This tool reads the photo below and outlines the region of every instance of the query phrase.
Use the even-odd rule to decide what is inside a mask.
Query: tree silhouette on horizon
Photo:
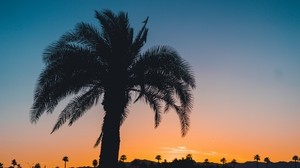
[[[92,162],[92,164],[94,167],[95,168],[97,167],[98,163],[98,162],[95,158]]]
[[[64,156],[62,160],[64,161],[64,168],[66,168],[66,162],[70,161],[69,160],[68,156]]]
[[[268,168],[269,163],[271,162],[269,158],[270,157],[266,157],[265,159],[264,157],[264,161],[266,164],[266,168]]]
[[[159,161],[162,159],[161,156],[162,155],[156,155],[155,159],[157,160],[157,163],[161,163]]]
[[[231,163],[233,166],[233,168],[235,168],[237,163],[236,159],[233,159],[231,162]]]
[[[34,101],[31,110],[31,122],[35,124],[43,113],[52,113],[60,101],[70,96],[74,96],[62,111],[52,131],[53,132],[57,130],[68,121],[70,126],[88,110],[102,99],[103,108],[105,113],[100,134],[95,145],[96,147],[101,141],[101,147],[99,161],[100,168],[113,168],[117,167],[120,143],[120,129],[121,125],[129,113],[128,104],[142,101],[149,105],[154,112],[155,128],[160,124],[162,113],[173,109],[179,117],[182,136],[186,134],[190,125],[189,115],[192,107],[192,95],[191,90],[195,88],[195,80],[189,64],[172,48],[168,46],[157,46],[149,49],[142,53],[141,50],[146,41],[148,29],[146,28],[148,17],[143,23],[141,30],[134,36],[133,28],[130,26],[127,13],[121,12],[115,14],[109,10],[105,10],[101,12],[95,11],[95,17],[100,22],[101,30],[92,25],[84,23],[79,23],[73,31],[65,33],[58,41],[48,46],[43,55],[43,60],[46,66],[40,75],[35,90]]]
[[[299,159],[300,158],[296,155],[294,155],[292,159],[293,160],[295,164],[295,168],[297,168],[297,162]]]
[[[226,162],[226,158],[223,157],[220,161],[222,162],[223,166],[224,166]]]
[[[14,167],[18,165],[18,164],[16,160],[17,159],[13,159],[11,164],[13,168]]]
[[[260,157],[257,153],[254,157],[254,159],[256,162],[256,168],[258,168],[258,163],[260,159]]]
[[[186,156],[186,160],[193,160],[192,155],[193,154],[187,154]]]
[[[203,161],[204,166],[208,166],[209,164],[209,159],[204,159],[204,163]]]
[[[33,167],[34,168],[41,168],[41,167],[40,163],[36,163]]]
[[[127,156],[125,155],[121,155],[120,160],[121,162],[125,162],[123,161],[127,160]]]

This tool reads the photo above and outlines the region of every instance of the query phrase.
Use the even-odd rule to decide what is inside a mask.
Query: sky
[[[31,124],[29,119],[35,85],[44,65],[42,61],[42,53],[47,46],[60,38],[64,33],[73,29],[81,21],[99,26],[94,16],[94,10],[110,9],[115,12],[123,11],[128,12],[131,24],[136,33],[142,26],[142,21],[149,15],[148,26],[149,30],[147,43],[144,49],[159,45],[169,45],[176,49],[191,66],[195,75],[197,88],[193,92],[194,98],[190,129],[185,137],[181,137],[179,120],[174,111],[164,114],[160,126],[154,129],[154,114],[147,105],[141,102],[129,105],[130,112],[121,129],[121,138],[120,155],[125,154],[128,162],[136,158],[154,160],[158,154],[168,161],[191,154],[196,161],[203,162],[205,158],[218,163],[223,156],[229,161],[235,159],[239,162],[251,161],[256,153],[262,157],[269,157],[271,161],[290,161],[293,155],[300,155],[300,137],[299,130],[300,106],[300,1],[284,0],[187,0],[143,0],[114,1],[104,0],[46,0],[42,1],[34,0],[27,1],[3,0],[0,3],[0,153],[0,161],[6,167],[10,166],[13,158],[24,168],[31,167],[38,162],[44,167],[63,167],[63,156],[69,156],[68,166],[92,166],[92,161],[99,158],[99,148],[92,148],[100,132],[103,115],[103,110],[101,104],[94,107],[71,127],[64,126],[55,133],[50,134],[58,115],[68,100],[61,102],[52,115],[43,115],[37,124]]]

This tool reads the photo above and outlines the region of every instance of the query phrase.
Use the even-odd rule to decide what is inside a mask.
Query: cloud
[[[195,153],[199,153],[198,151],[190,149],[188,149],[184,146],[180,146],[176,147],[164,147],[160,148],[163,150],[163,153],[167,153],[178,154],[185,154],[189,153],[191,154]]]
[[[227,154],[223,153],[219,153],[215,151],[209,151],[207,152],[201,152],[201,154],[211,156],[230,156]]]
[[[178,146],[176,147],[163,147],[161,148],[162,152],[162,153],[179,154],[197,154],[209,156],[229,156],[229,155],[225,153],[221,153],[214,151],[197,151],[199,150],[188,149],[184,146]]]

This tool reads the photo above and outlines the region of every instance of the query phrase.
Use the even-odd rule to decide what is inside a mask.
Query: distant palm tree
[[[260,157],[257,153],[254,157],[254,160],[256,160],[256,168],[258,168],[258,163],[260,159]]]
[[[233,159],[231,162],[231,163],[233,166],[233,168],[235,168],[237,162],[236,159]]]
[[[293,158],[292,158],[295,163],[295,168],[297,168],[297,162],[299,159],[300,158],[296,155],[294,155]]]
[[[223,166],[225,165],[226,161],[227,160],[223,157],[220,161],[222,162]]]
[[[209,159],[205,159],[204,161],[204,165],[207,166],[209,163]]]
[[[264,162],[266,162],[266,168],[268,168],[268,163],[269,165],[270,161],[269,157],[265,157],[267,158],[264,158]]]
[[[186,159],[187,160],[192,160],[192,154],[187,154]]]
[[[121,155],[120,160],[122,162],[124,162],[126,159],[127,161],[127,159],[126,155]]]
[[[0,162],[0,168],[3,168],[3,163]]]
[[[14,159],[13,159],[11,164],[12,164],[13,167],[17,166],[18,164],[16,160]]]
[[[96,168],[97,164],[98,166],[98,162],[95,158],[92,163],[94,167],[95,168]]]
[[[162,158],[161,159],[161,155],[158,155],[154,158],[158,161],[159,164],[159,162]]]
[[[31,110],[31,122],[35,124],[43,113],[52,113],[60,101],[70,96],[75,96],[60,114],[58,120],[53,129],[52,132],[57,130],[68,121],[70,126],[102,98],[103,109],[105,113],[101,133],[95,145],[96,147],[101,141],[101,146],[99,164],[102,168],[113,168],[117,167],[119,157],[120,135],[120,127],[128,114],[128,104],[141,100],[147,103],[155,113],[155,128],[160,124],[162,112],[171,110],[175,110],[180,120],[182,136],[186,135],[190,123],[189,116],[192,106],[192,96],[191,91],[195,86],[195,80],[189,64],[173,49],[167,46],[158,46],[142,52],[142,48],[146,42],[148,29],[146,28],[148,17],[144,22],[142,29],[141,29],[134,38],[133,28],[129,24],[128,14],[121,12],[117,15],[109,10],[101,12],[96,11],[95,17],[100,23],[101,29],[99,30],[92,25],[84,23],[79,23],[73,32],[68,32],[61,37],[57,42],[52,44],[46,48],[43,57],[46,66],[40,75],[35,89],[34,100]]]
[[[70,161],[68,160],[70,159],[66,156],[64,156],[62,160],[64,161],[64,168],[66,168],[66,162]]]
[[[41,165],[38,163],[36,163],[33,168],[41,168]]]

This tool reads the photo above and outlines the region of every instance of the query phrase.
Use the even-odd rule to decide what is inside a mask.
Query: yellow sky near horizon
[[[293,155],[297,154],[297,149],[288,148],[284,145],[285,138],[279,135],[273,142],[269,142],[269,137],[251,137],[251,133],[247,134],[239,134],[238,129],[225,132],[217,132],[218,129],[223,130],[212,125],[207,128],[207,124],[214,121],[205,121],[205,117],[201,118],[193,118],[196,112],[191,113],[191,127],[188,133],[185,137],[181,137],[179,121],[177,115],[171,111],[163,116],[163,120],[158,128],[154,129],[153,112],[141,102],[132,107],[128,117],[121,128],[121,136],[120,155],[125,154],[128,162],[137,159],[146,159],[155,161],[155,155],[160,155],[169,162],[176,158],[180,159],[188,154],[192,154],[193,158],[198,162],[202,162],[207,159],[212,162],[220,163],[220,159],[225,157],[228,162],[235,158],[239,162],[253,161],[253,156],[258,153],[262,158],[269,157],[273,162],[282,161],[290,161]],[[26,132],[20,135],[25,146],[20,145],[18,140],[11,140],[8,149],[2,149],[5,151],[15,151],[8,155],[0,156],[4,161],[5,166],[9,166],[12,159],[16,159],[24,168],[38,162],[48,167],[63,166],[62,157],[66,155],[70,160],[68,164],[70,167],[87,166],[91,166],[94,159],[98,159],[99,155],[99,147],[93,149],[93,145],[98,135],[98,130],[97,125],[101,125],[101,114],[100,116],[96,106],[80,120],[71,127],[64,126],[56,132],[50,135],[51,129],[56,119],[57,115],[47,116],[43,116],[39,122],[35,125],[26,124],[26,126],[18,129],[30,129],[31,133]],[[40,136],[33,139],[28,137],[38,129],[38,127],[50,128],[39,132]],[[294,141],[297,145],[298,134]]]

